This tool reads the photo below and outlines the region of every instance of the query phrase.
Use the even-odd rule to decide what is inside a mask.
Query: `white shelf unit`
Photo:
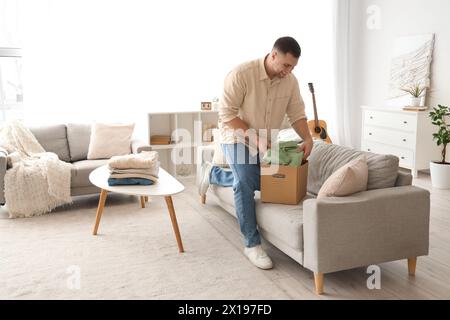
[[[204,141],[209,135],[203,136],[204,130],[206,126],[213,126],[217,127],[218,121],[218,111],[182,111],[180,112],[168,112],[148,113],[148,143],[152,146],[152,150],[158,151],[161,164],[162,167],[175,177],[191,177],[195,175],[196,167],[197,151],[197,147],[211,144],[211,141]],[[164,135],[171,136],[172,143],[167,145],[151,145],[151,136],[156,135]]]

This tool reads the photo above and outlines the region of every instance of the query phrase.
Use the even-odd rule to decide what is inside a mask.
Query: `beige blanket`
[[[158,153],[155,151],[144,151],[138,154],[133,154],[121,156],[113,156],[109,161],[108,159],[108,164],[111,169],[150,169],[154,168],[159,167],[158,157]]]
[[[5,177],[5,198],[10,218],[28,217],[45,214],[60,205],[72,202],[70,194],[71,174],[71,164],[59,160],[56,154],[45,151],[35,138],[33,134],[18,121],[14,121],[3,126],[0,130],[0,138],[4,146],[10,154],[9,157],[11,162],[12,168],[7,171]]]

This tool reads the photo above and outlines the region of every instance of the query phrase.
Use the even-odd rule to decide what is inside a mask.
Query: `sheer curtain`
[[[268,53],[277,37],[289,35],[297,39],[303,50],[299,65],[294,72],[298,78],[307,107],[308,116],[313,117],[307,82],[315,83],[320,118],[332,118],[334,110],[332,53],[333,47],[332,18],[333,0],[314,1],[310,0],[281,0],[276,2],[265,0],[190,1],[174,0],[156,1],[132,0],[22,0],[23,44],[24,100],[27,123],[53,122],[112,121],[145,121],[147,112],[185,110],[200,110],[200,101],[211,101],[215,96],[220,96],[224,77],[234,66],[244,61],[261,57]]]
[[[354,147],[354,142],[352,139],[351,128],[355,126],[351,124],[351,107],[349,95],[349,78],[350,74],[349,65],[349,42],[350,0],[333,0],[333,25],[334,33],[333,37],[334,51],[334,84],[335,92],[336,136],[334,143],[351,147]]]

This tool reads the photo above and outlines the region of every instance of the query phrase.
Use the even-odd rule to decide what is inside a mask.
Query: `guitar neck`
[[[319,122],[317,110],[316,103],[315,95],[316,94],[312,93],[313,106],[314,110],[314,116],[315,126],[318,127],[319,127]]]

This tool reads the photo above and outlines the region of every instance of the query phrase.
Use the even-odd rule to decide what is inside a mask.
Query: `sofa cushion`
[[[89,180],[89,174],[95,169],[107,163],[107,160],[83,160],[72,163],[71,176],[71,188],[78,187],[83,187],[92,186]]]
[[[383,155],[360,151],[341,146],[316,142],[309,158],[308,183],[307,189],[310,194],[317,195],[324,182],[337,170],[349,162],[363,155],[366,157],[368,168],[368,182],[367,189],[370,190],[394,187],[398,175],[399,161],[398,157],[391,155]]]
[[[135,124],[110,124],[96,123],[92,125],[90,141],[87,157],[88,160],[101,159],[108,159],[113,156],[117,156],[130,154],[131,150],[131,138]]]
[[[257,220],[259,227],[272,234],[292,248],[303,251],[303,201],[312,197],[308,196],[298,205],[284,205],[265,203],[260,202],[260,192],[256,192],[255,196]],[[234,202],[234,196],[233,189],[229,187],[223,187],[216,185],[210,185],[210,194],[212,193],[217,199],[222,207],[227,211],[236,217]]]
[[[44,149],[48,152],[52,152],[58,155],[59,159],[63,161],[70,162],[70,154],[67,139],[66,125],[60,124],[62,125],[51,125],[35,127],[29,127],[30,130]]]
[[[82,124],[69,123],[67,126],[67,138],[70,152],[71,162],[82,160],[86,160],[89,147],[91,131],[91,124]]]
[[[319,190],[317,198],[328,197],[338,197],[347,196],[359,192],[367,190],[368,172],[368,166],[365,157],[361,157],[351,161],[336,171],[327,179]]]

